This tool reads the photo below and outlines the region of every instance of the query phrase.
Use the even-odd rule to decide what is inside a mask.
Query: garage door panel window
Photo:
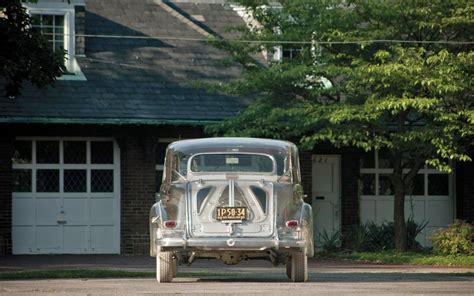
[[[91,191],[94,192],[113,192],[113,170],[92,170],[91,173]]]
[[[390,176],[393,171],[393,165],[386,151],[381,152],[367,153],[361,157],[360,164],[359,191],[362,196],[394,196],[394,189],[391,183]],[[407,195],[418,196],[431,196],[446,197],[450,195],[450,181],[449,174],[444,173],[428,166],[424,166],[415,177],[411,188],[406,188]],[[409,171],[408,169],[404,171],[405,175]]]
[[[32,170],[30,169],[14,169],[13,172],[13,187],[13,192],[31,192],[32,190]]]
[[[375,174],[361,174],[360,178],[361,192],[362,195],[375,195],[375,185],[376,187],[375,178]]]
[[[91,143],[91,163],[94,164],[112,164],[114,163],[113,154],[113,142],[109,141],[94,141],[92,142]]]
[[[378,157],[378,168],[393,168],[393,164],[391,160],[389,152],[385,149],[381,149],[383,150],[378,151],[377,155]]]
[[[37,163],[48,164],[58,164],[59,162],[59,142],[57,141],[37,141],[36,144],[36,161]]]
[[[38,169],[36,173],[36,191],[39,192],[59,192],[59,170],[49,169]]]
[[[85,164],[87,161],[87,149],[86,142],[84,141],[65,141],[64,144],[64,163],[69,164]]]
[[[445,174],[432,174],[428,175],[428,195],[439,195],[443,196],[449,194],[449,175]]]
[[[64,192],[86,192],[87,190],[87,171],[85,170],[77,170],[71,169],[73,170],[64,170]]]
[[[32,161],[32,142],[30,141],[26,141],[18,140],[14,142],[14,151],[12,159],[12,163],[15,164],[30,164]]]
[[[393,195],[394,193],[394,189],[389,174],[379,174],[379,185],[378,187],[379,191],[379,195]]]
[[[407,193],[411,195],[420,195],[420,196],[424,195],[425,181],[425,179],[424,174],[417,174],[414,179],[413,182],[412,188],[408,188],[408,192]]]

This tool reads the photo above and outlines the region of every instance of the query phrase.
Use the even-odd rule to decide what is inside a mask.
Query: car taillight
[[[163,222],[164,227],[169,228],[175,228],[177,224],[176,225],[176,221],[172,220],[167,220]]]
[[[297,220],[290,220],[286,222],[286,226],[288,227],[295,228],[293,227],[298,227],[299,223]]]

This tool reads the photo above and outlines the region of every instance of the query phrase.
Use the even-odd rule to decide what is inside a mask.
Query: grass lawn
[[[349,261],[373,263],[396,264],[430,265],[433,266],[446,266],[469,267],[474,267],[474,255],[465,255],[447,256],[437,255],[427,252],[405,252],[401,253],[394,251],[384,251],[382,252],[338,252],[326,254],[317,254],[316,257],[323,259],[332,259]]]

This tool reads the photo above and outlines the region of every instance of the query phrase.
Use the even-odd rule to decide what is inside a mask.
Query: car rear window
[[[193,157],[191,161],[191,171],[196,172],[248,172],[269,173],[273,172],[274,161],[268,155],[251,154],[229,153],[224,154],[200,154]]]

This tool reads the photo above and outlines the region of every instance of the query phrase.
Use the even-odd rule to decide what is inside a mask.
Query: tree
[[[13,98],[19,95],[22,84],[27,80],[38,87],[42,87],[54,83],[57,77],[66,71],[64,64],[64,59],[65,53],[62,49],[54,52],[51,45],[46,38],[32,28],[30,18],[26,10],[22,5],[20,0],[0,0],[0,40],[2,40],[0,47],[0,75],[6,96]]]
[[[399,250],[406,250],[406,229],[404,208],[405,196],[413,185],[414,176],[425,163],[447,172],[451,172],[451,161],[471,161],[465,149],[474,142],[474,103],[472,91],[472,79],[474,59],[472,36],[474,28],[474,7],[469,0],[446,1],[358,0],[324,1],[288,0],[280,1],[278,7],[271,8],[270,1],[240,1],[259,24],[250,29],[240,28],[241,39],[252,40],[251,43],[217,40],[213,41],[216,46],[229,50],[236,61],[242,63],[244,70],[242,78],[218,88],[226,92],[257,97],[256,101],[234,118],[208,128],[209,132],[217,134],[298,139],[303,146],[310,149],[320,142],[329,142],[336,146],[355,146],[366,151],[388,149],[394,168],[390,178],[394,189],[395,246]],[[259,67],[248,58],[258,51],[275,52],[275,45],[295,48],[296,55],[289,59],[273,62],[266,67]]]

